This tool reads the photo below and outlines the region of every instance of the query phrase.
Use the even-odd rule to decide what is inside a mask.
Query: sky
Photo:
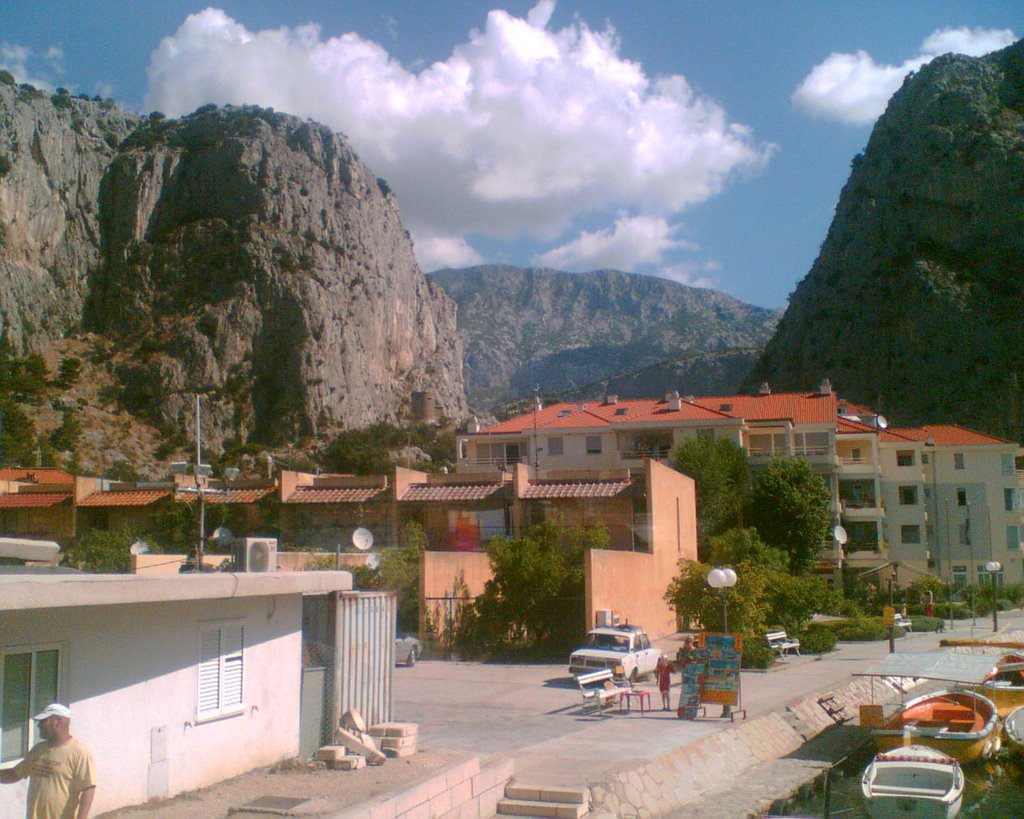
[[[21,82],[114,99],[130,111],[182,116],[207,103],[255,104],[322,122],[347,136],[357,153],[394,190],[423,270],[494,263],[583,271],[607,267],[713,288],[759,306],[782,308],[819,253],[853,157],[865,147],[874,123],[907,74],[945,51],[981,55],[1015,42],[1023,30],[1020,0],[906,0],[899,2],[752,0],[712,3],[683,0],[376,0],[372,3],[340,0],[7,0],[0,14],[0,64]]]

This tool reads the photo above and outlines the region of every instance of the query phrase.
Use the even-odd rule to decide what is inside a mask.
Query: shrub
[[[940,619],[942,618],[926,616],[924,614],[911,616],[912,628],[914,632],[936,632],[943,628],[944,620]]]
[[[8,70],[4,69],[5,70],[0,70],[0,84],[8,85],[12,86],[16,84],[16,79]]]
[[[804,631],[799,633],[797,637],[801,644],[800,649],[803,654],[823,654],[833,650],[838,640],[836,634],[828,628],[823,628],[817,624],[813,624]]]
[[[0,179],[6,176],[10,171],[12,167],[11,161],[5,154],[0,154]]]
[[[763,638],[758,639],[748,635],[745,639],[741,660],[743,668],[754,669],[766,669],[772,664],[774,657],[774,652]]]
[[[867,641],[884,640],[888,638],[888,629],[884,626],[880,617],[862,617],[816,624],[816,627],[831,631],[835,636],[837,640],[846,641]],[[903,633],[903,629],[897,629],[897,637]]]

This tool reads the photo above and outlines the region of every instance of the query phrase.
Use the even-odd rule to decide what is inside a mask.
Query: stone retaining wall
[[[741,722],[626,771],[619,772],[598,783],[591,783],[591,813],[619,817],[652,817],[676,810],[710,792],[737,780],[737,776],[759,764],[771,761],[795,752],[807,741],[835,723],[818,703],[821,693],[792,702],[782,710]],[[860,704],[893,702],[903,693],[893,684],[881,678],[873,682],[868,678],[855,678],[830,690],[838,701],[846,705],[848,714],[855,717]]]
[[[504,789],[514,772],[514,761],[510,758],[498,759],[481,768],[479,757],[443,769],[429,778],[402,792],[388,794],[353,805],[324,819],[408,819],[434,816],[440,819],[479,819],[495,816],[498,801],[504,794]]]

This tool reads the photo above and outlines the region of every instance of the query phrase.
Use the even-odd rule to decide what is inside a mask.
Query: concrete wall
[[[5,649],[55,644],[61,648],[61,698],[73,708],[72,733],[92,748],[96,759],[98,783],[94,814],[197,788],[297,754],[299,745],[299,705],[301,650],[301,594],[173,603],[0,612],[0,647]],[[227,619],[244,621],[244,713],[196,724],[196,707],[200,623]],[[27,783],[0,788],[0,816],[23,816]],[[161,743],[166,745],[166,764],[159,764]],[[153,740],[153,731],[162,731],[162,739]]]
[[[597,610],[610,609],[619,614],[623,621],[643,625],[653,640],[676,631],[676,613],[664,600],[665,590],[677,573],[680,559],[695,560],[697,555],[695,504],[695,486],[692,479],[655,461],[646,461],[648,515],[651,522],[652,553],[592,550],[586,555],[586,614],[589,625],[594,625]]]
[[[420,584],[421,605],[420,616],[420,627],[421,633],[425,630],[427,613],[437,628],[442,628],[446,614],[450,616],[455,614],[443,600],[430,598],[443,598],[452,593],[453,585],[461,572],[471,598],[480,595],[491,576],[489,557],[484,552],[443,552],[425,551],[421,561]]]

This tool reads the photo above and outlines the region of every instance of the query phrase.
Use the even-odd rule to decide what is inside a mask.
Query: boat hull
[[[882,726],[871,731],[879,751],[886,752],[913,745],[922,745],[944,753],[965,765],[989,758],[999,751],[1001,744],[998,713],[994,704],[984,696],[965,691],[942,691],[911,700]],[[973,714],[973,723],[970,729],[957,728],[961,724],[955,721],[943,722],[942,713],[950,709]]]
[[[1006,717],[1004,721],[1004,734],[1006,741],[1006,746],[1010,754],[1016,756],[1024,756],[1024,707],[1022,707],[1010,712]]]
[[[1024,706],[1024,686],[1006,686],[986,684],[963,686],[964,690],[968,690],[986,697],[994,703],[1001,718],[1005,718],[1008,714],[1017,708]]]
[[[962,794],[954,803],[946,804],[920,800],[912,797],[876,797],[869,799],[865,799],[864,805],[869,817],[873,819],[951,819],[960,815],[962,807]]]
[[[864,771],[861,784],[866,812],[874,819],[904,817],[957,817],[962,808],[965,779],[960,764],[950,757],[928,746],[912,745],[893,752],[880,752]]]

